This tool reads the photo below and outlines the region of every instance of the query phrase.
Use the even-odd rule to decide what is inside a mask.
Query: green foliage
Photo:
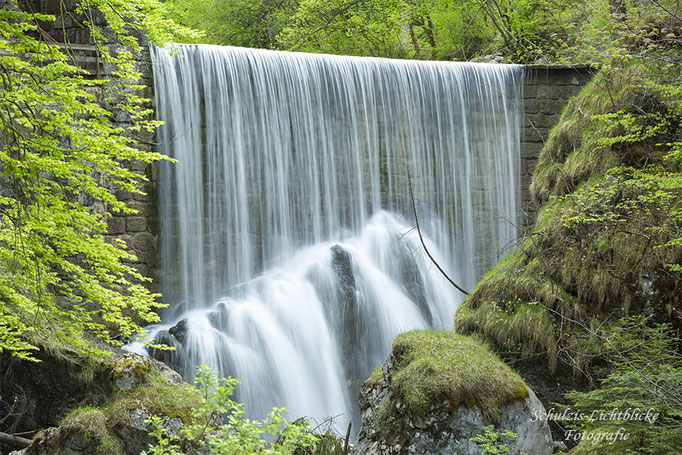
[[[162,416],[164,421],[177,418],[185,425],[196,424],[194,413],[202,404],[201,392],[186,383],[179,384],[168,381],[149,360],[140,356],[127,355],[117,359],[115,365],[100,366],[99,377],[107,377],[106,372],[110,372],[109,378],[115,383],[118,379],[128,376],[133,379],[132,388],[125,390],[115,386],[110,401],[99,407],[84,406],[73,409],[60,423],[52,440],[47,439],[45,451],[58,454],[75,445],[81,448],[84,453],[91,453],[95,455],[111,455],[122,454],[126,445],[124,438],[128,437],[135,410]]]
[[[239,381],[232,378],[217,378],[211,370],[206,367],[200,367],[197,374],[196,383],[202,395],[201,404],[193,410],[194,424],[186,425],[179,436],[166,436],[162,419],[154,417],[147,422],[153,427],[151,435],[157,439],[157,443],[144,453],[152,455],[188,453],[203,453],[207,450],[213,454],[249,455],[254,454],[289,454],[336,453],[337,444],[329,444],[328,437],[314,434],[305,421],[289,423],[284,419],[284,409],[275,408],[263,421],[248,420],[244,415],[244,404],[238,404],[230,398]],[[275,440],[268,443],[267,438]],[[327,448],[323,453],[322,447]]]
[[[242,0],[173,0],[168,3],[171,17],[177,22],[198,30],[202,30],[203,34],[194,36],[190,41],[205,43],[271,49],[276,48],[276,38],[295,10],[297,4],[295,0],[264,1]]]
[[[496,420],[503,405],[528,397],[528,389],[518,374],[500,360],[483,344],[474,340],[452,332],[412,331],[398,336],[393,345],[392,355],[397,363],[391,386],[394,396],[408,407],[413,415],[424,415],[433,402],[448,401],[454,409],[463,404],[470,408],[477,405],[485,418],[491,421]]]
[[[186,423],[193,422],[195,409],[201,404],[201,394],[193,387],[186,384],[179,385],[168,382],[156,370],[152,370],[139,377],[143,380],[129,391],[119,390],[115,392],[110,403],[106,407],[107,418],[111,425],[115,425],[129,421],[131,413],[136,409],[143,407],[152,413],[162,415],[171,418],[177,418]]]
[[[502,455],[509,452],[509,448],[507,444],[503,443],[503,438],[510,439],[515,439],[518,435],[510,431],[504,431],[500,433],[494,431],[494,426],[490,425],[491,426],[483,426],[483,433],[469,439],[478,445],[484,455]]]
[[[288,50],[353,55],[364,55],[400,58],[408,57],[408,49],[402,41],[402,31],[401,27],[404,23],[405,5],[401,0],[364,0],[360,1],[344,0],[323,1],[319,0],[302,0],[292,17],[277,38],[281,48]]]
[[[533,61],[552,48],[557,47],[565,31],[557,24],[554,15],[557,8],[573,5],[572,1],[564,0],[559,4],[545,0],[474,0],[462,1],[440,0],[334,0],[327,2],[316,0],[284,0],[277,2],[258,0],[212,0],[208,2],[193,0],[171,0],[172,16],[179,22],[206,32],[200,42],[310,52],[383,57],[429,59],[468,59],[488,53],[502,52],[511,61]]]
[[[576,448],[575,453],[603,453],[607,446],[608,453],[631,454],[663,454],[676,453],[682,445],[682,358],[679,352],[680,340],[667,324],[653,324],[649,318],[637,316],[618,320],[618,327],[603,339],[609,350],[608,355],[612,371],[601,383],[601,388],[587,392],[572,392],[566,395],[571,402],[571,412],[582,414],[583,419],[573,423],[573,430],[583,435],[611,435],[619,432],[628,437],[619,437],[607,442],[584,441]]]
[[[139,96],[138,75],[132,64],[132,52],[140,49],[128,26],[132,23],[146,27],[151,38],[166,39],[180,29],[164,18],[157,0],[133,2],[96,0],[78,5],[76,13],[90,19],[95,9],[104,13],[116,37],[110,37],[86,20],[83,24],[100,47],[101,58],[115,69],[109,80],[88,80],[80,69],[71,65],[66,54],[57,47],[39,40],[41,23],[53,21],[53,16],[29,13],[10,7],[0,9],[0,209],[0,350],[25,359],[32,359],[31,351],[37,346],[61,346],[83,351],[103,353],[84,340],[85,332],[111,342],[139,331],[138,321],[151,322],[158,320],[155,310],[160,306],[144,285],[145,279],[129,264],[135,260],[123,243],[105,240],[106,219],[113,214],[134,212],[115,198],[112,189],[139,193],[139,183],[145,178],[124,167],[123,163],[134,161],[150,163],[161,158],[158,154],[139,150],[135,139],[142,131],[152,131],[156,126],[144,99]],[[130,119],[128,125],[112,121],[114,112]]]
[[[555,371],[557,360],[557,342],[553,318],[549,316],[543,306],[535,302],[525,302],[518,300],[514,302],[505,302],[501,305],[490,301],[485,301],[474,307],[465,304],[457,313],[455,319],[455,327],[458,332],[467,333],[477,332],[483,335],[484,339],[495,346],[501,352],[507,353],[513,352],[525,357],[538,353],[545,354],[548,358],[550,369]]]

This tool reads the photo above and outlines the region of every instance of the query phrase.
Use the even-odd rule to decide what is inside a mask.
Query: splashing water
[[[149,329],[156,339],[177,347],[175,352],[153,352],[192,379],[196,365],[205,364],[243,380],[237,395],[253,416],[264,416],[272,406],[287,406],[290,418],[339,416],[340,426],[353,418],[355,433],[360,428],[355,397],[363,380],[386,357],[396,334],[415,328],[449,328],[461,298],[425,256],[413,219],[407,172],[409,167],[420,223],[429,251],[457,282],[470,289],[483,272],[499,258],[505,245],[515,238],[519,193],[519,146],[522,69],[518,66],[405,61],[278,52],[225,47],[180,45],[174,52],[152,46],[158,118],[166,123],[159,131],[160,151],[179,163],[159,166],[159,188],[163,295],[170,307],[163,316],[165,323]]]

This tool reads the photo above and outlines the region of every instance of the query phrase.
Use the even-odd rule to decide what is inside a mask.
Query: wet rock
[[[122,390],[130,390],[136,385],[140,383],[149,372],[151,368],[151,360],[147,357],[141,356],[137,354],[128,353],[116,359],[112,373],[115,388]]]
[[[155,336],[153,344],[158,345],[163,345],[174,348],[173,350],[154,348],[148,348],[147,351],[152,358],[164,364],[177,372],[181,372],[181,361],[184,350],[183,346],[178,341],[169,331],[164,330],[161,331]]]
[[[331,266],[336,278],[337,308],[329,309],[337,315],[331,319],[342,322],[337,329],[342,345],[343,353],[346,365],[350,365],[351,370],[349,373],[352,377],[356,372],[354,355],[356,351],[355,347],[359,341],[360,327],[362,323],[362,319],[358,312],[357,290],[351,255],[348,251],[339,245],[333,245],[331,249]]]
[[[433,322],[433,316],[426,297],[426,292],[424,286],[423,278],[418,266],[412,253],[408,249],[401,258],[399,266],[402,286],[405,290],[407,295],[418,307],[428,326],[432,326]]]
[[[181,344],[185,345],[184,344],[186,338],[188,327],[188,323],[187,319],[183,319],[174,326],[167,331],[176,338],[175,339]]]

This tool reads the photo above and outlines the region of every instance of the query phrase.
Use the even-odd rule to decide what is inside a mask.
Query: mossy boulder
[[[489,348],[479,341],[452,332],[414,331],[396,337],[390,357],[366,381],[361,394],[362,426],[353,453],[359,455],[379,453],[386,454],[405,454],[409,453],[430,454],[477,454],[482,452],[470,439],[481,433],[483,425],[494,425],[496,431],[512,431],[519,436],[509,444],[513,451],[519,450],[539,455],[552,453],[552,439],[546,422],[536,417],[545,412],[543,407],[518,374],[493,354]]]
[[[90,405],[88,400],[75,405],[71,397],[63,396],[67,403],[73,403],[70,412],[37,435],[31,445],[15,454],[22,455],[52,455],[71,454],[94,455],[136,455],[148,448],[153,441],[149,434],[150,427],[146,420],[155,415],[161,417],[166,434],[177,436],[184,425],[194,422],[193,410],[200,406],[201,398],[198,390],[183,382],[180,376],[164,364],[136,354],[117,351],[106,362],[102,362],[101,369],[94,372],[91,379],[99,392],[99,399]],[[34,367],[39,369],[41,365],[46,366],[51,363],[39,363]],[[61,389],[60,382],[52,384]],[[87,384],[81,383],[82,387],[87,388]],[[62,389],[65,393],[71,389]],[[37,374],[46,376],[45,372]]]

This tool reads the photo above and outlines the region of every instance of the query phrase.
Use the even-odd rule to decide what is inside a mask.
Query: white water
[[[287,406],[290,418],[337,416],[341,428],[353,417],[355,433],[359,428],[354,395],[365,378],[386,357],[396,334],[411,329],[428,327],[449,329],[461,296],[439,274],[424,253],[414,228],[406,171],[409,165],[420,223],[431,253],[458,283],[469,289],[517,233],[515,226],[518,202],[521,69],[515,66],[401,61],[277,52],[223,47],[179,46],[180,58],[161,48],[152,48],[158,118],[167,123],[159,129],[160,152],[179,160],[177,164],[160,166],[159,195],[164,298],[171,306],[152,334],[178,347],[176,353],[164,357],[190,379],[197,364],[206,364],[242,380],[237,396],[257,418],[274,406]],[[171,329],[177,338],[166,331],[181,321],[187,332]]]

